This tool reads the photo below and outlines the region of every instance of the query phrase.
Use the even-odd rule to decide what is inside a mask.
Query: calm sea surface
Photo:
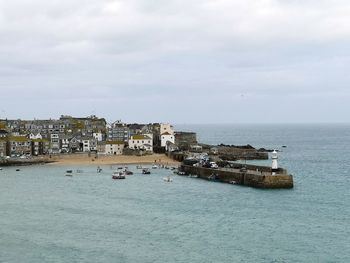
[[[16,167],[4,168],[0,173],[0,262],[143,262],[343,262],[350,262],[350,125],[344,125],[186,125],[178,125],[175,129],[196,131],[201,142],[216,144],[220,143],[240,145],[248,143],[256,147],[277,148],[281,150],[279,163],[294,175],[295,188],[291,190],[262,190],[239,186],[210,182],[199,179],[175,176],[173,183],[166,183],[161,179],[171,172],[163,169],[153,170],[151,175],[141,175],[133,165],[128,167],[136,173],[125,180],[111,180],[112,169],[105,165],[101,174],[96,174],[96,167],[63,166],[44,166],[22,167],[20,172],[15,171]],[[75,173],[71,178],[64,176],[67,169],[82,169],[83,173]],[[257,163],[270,164],[270,160]]]

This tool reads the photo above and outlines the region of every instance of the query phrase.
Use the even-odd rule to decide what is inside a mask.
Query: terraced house
[[[101,151],[100,153],[103,153],[109,155],[119,155],[123,154],[123,152],[125,144],[123,141],[106,141],[103,145],[105,146],[101,148],[100,147]]]
[[[5,140],[2,138],[0,138],[0,157],[5,157],[7,154],[7,144],[6,140]]]
[[[153,150],[153,140],[151,136],[141,134],[143,135],[134,135],[130,137],[128,144],[130,149],[132,149],[143,150],[152,152]]]
[[[0,139],[11,137],[11,142],[7,142],[3,154],[19,155],[32,153],[32,155],[39,155],[51,153],[99,152],[105,154],[137,154],[141,151],[155,152],[163,152],[167,149],[168,145],[177,147],[176,137],[173,128],[170,124],[158,123],[141,124],[135,123],[131,124],[123,123],[121,120],[108,124],[104,118],[99,118],[93,115],[88,117],[79,118],[62,115],[59,120],[50,119],[46,120],[16,120],[0,119]],[[123,148],[130,148],[127,152]],[[32,149],[29,149],[30,144]]]
[[[44,155],[49,153],[50,147],[50,141],[46,139],[33,139],[32,142],[32,155],[36,156],[40,155]]]
[[[11,136],[8,138],[7,151],[10,156],[12,156],[31,155],[32,151],[32,145],[31,140],[23,136]]]

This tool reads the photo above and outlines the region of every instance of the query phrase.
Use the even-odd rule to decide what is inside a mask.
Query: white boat
[[[163,181],[167,182],[171,182],[174,180],[169,176],[166,177],[165,178],[164,176]]]
[[[152,169],[157,169],[158,167],[158,165],[154,165],[153,164]]]
[[[120,172],[116,171],[114,173],[113,171],[112,179],[125,179],[125,175],[124,172]]]
[[[142,165],[137,165],[136,168],[139,169],[143,169]]]

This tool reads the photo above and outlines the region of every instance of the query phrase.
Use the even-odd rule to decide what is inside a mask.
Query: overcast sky
[[[128,122],[215,123],[348,122],[350,110],[350,1],[344,0],[137,0],[0,0],[0,118],[58,118],[62,114],[77,116],[95,115],[105,117],[110,121],[119,119]]]

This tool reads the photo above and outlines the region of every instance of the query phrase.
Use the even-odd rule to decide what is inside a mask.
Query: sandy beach
[[[153,164],[176,165],[180,163],[170,158],[163,154],[155,154],[143,156],[134,156],[116,155],[112,156],[106,155],[99,155],[96,159],[94,154],[88,157],[88,154],[68,154],[66,155],[53,155],[50,160],[55,161],[50,165],[101,165],[124,164]]]

